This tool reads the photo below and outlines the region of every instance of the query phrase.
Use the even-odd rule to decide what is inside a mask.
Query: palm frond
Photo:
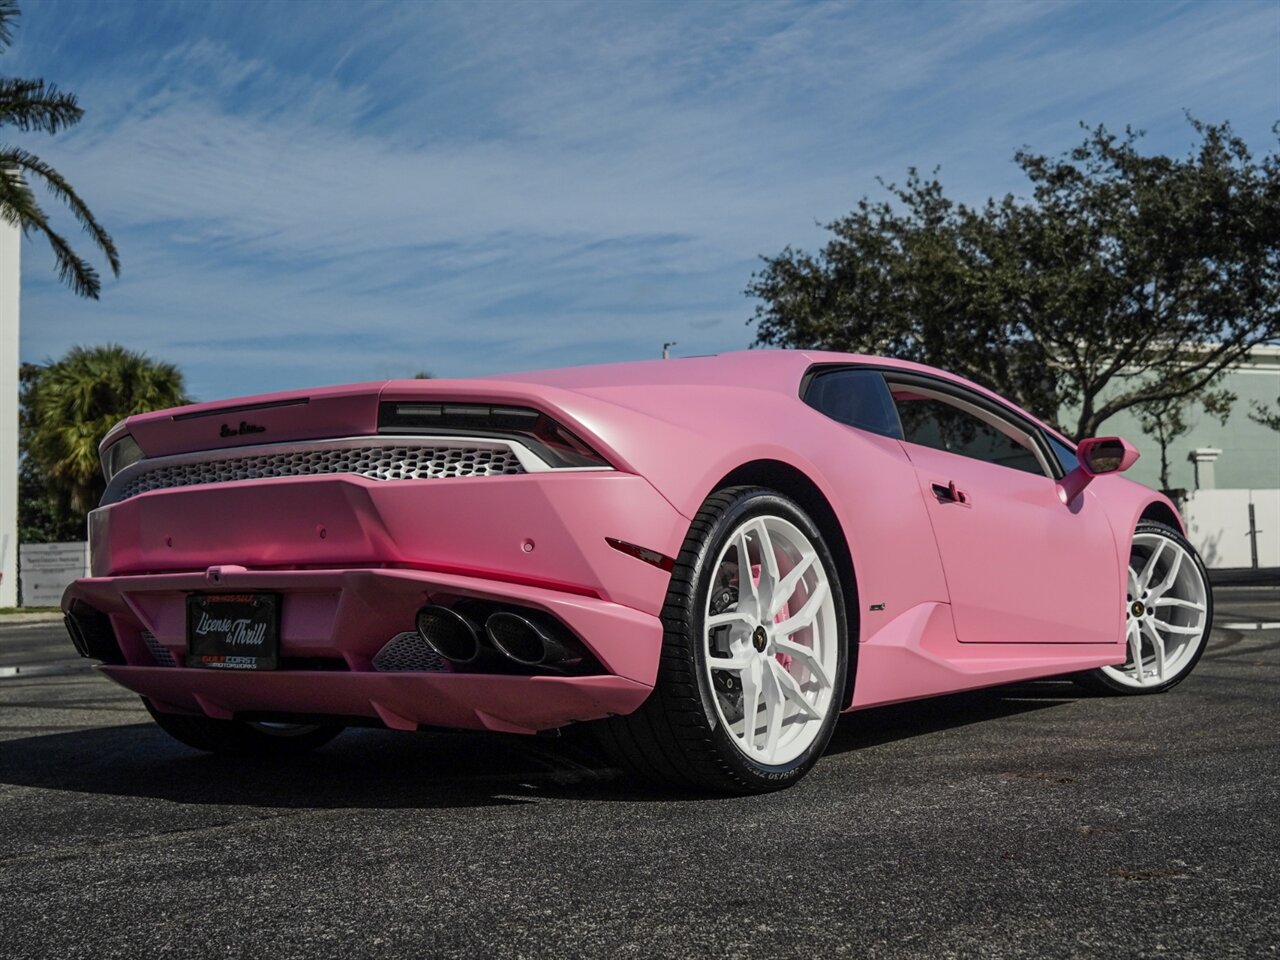
[[[92,265],[78,255],[64,238],[52,228],[44,212],[24,182],[4,170],[3,154],[0,154],[0,217],[19,226],[27,236],[35,230],[46,237],[54,253],[58,277],[77,294],[90,299],[99,299],[101,286],[100,277]]]
[[[58,171],[35,155],[20,148],[11,148],[0,152],[0,169],[10,165],[37,175],[55,196],[66,204],[83,227],[106,257],[113,273],[118,276],[120,268],[119,256],[112,239],[95,219],[85,203]]]
[[[0,51],[12,44],[12,22],[20,15],[17,0],[0,0]]]
[[[0,219],[25,230],[24,222],[34,213],[39,214],[39,207],[25,180],[18,171],[5,169],[0,158]]]
[[[62,92],[52,83],[47,84],[40,79],[0,78],[0,125],[11,125],[23,130],[37,130],[52,134],[78,123],[84,114],[74,94]]]

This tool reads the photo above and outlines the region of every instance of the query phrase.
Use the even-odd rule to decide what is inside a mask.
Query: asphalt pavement
[[[750,957],[990,958],[1275,957],[1280,936],[1280,628],[1280,596],[1278,588],[1217,589],[1217,630],[1194,676],[1165,696],[1097,698],[1062,682],[1028,684],[861,712],[842,719],[827,757],[798,788],[759,798],[706,798],[643,788],[623,779],[581,737],[541,738],[349,731],[320,752],[290,763],[233,762],[191,752],[151,725],[138,700],[77,662],[60,624],[0,624],[0,957]]]

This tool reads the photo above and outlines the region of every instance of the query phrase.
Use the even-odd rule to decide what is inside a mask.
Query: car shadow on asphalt
[[[151,722],[52,732],[0,741],[0,784],[192,804],[294,809],[381,809],[511,805],[563,798],[644,802],[706,800],[706,795],[649,786],[630,779],[613,767],[585,729],[572,729],[561,737],[525,737],[478,733],[406,733],[354,728],[315,753],[284,759],[231,758],[199,754],[175,742]],[[1086,696],[1070,685],[1047,683],[998,688],[867,710],[841,717],[827,755],[849,753],[957,727],[1053,707]]]

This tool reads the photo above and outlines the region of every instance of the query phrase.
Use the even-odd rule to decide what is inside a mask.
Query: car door
[[[989,399],[946,381],[923,377],[886,376],[902,426],[904,450],[912,461],[941,555],[959,641],[970,643],[1115,643],[1118,637],[1122,604],[1117,556],[1110,524],[1099,506],[1087,493],[1068,508],[1059,497],[1054,468],[1034,426]]]

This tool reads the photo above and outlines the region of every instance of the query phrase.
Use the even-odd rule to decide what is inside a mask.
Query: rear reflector
[[[656,551],[613,538],[606,537],[606,543],[610,546],[619,551],[668,572],[672,571],[675,560]]]

